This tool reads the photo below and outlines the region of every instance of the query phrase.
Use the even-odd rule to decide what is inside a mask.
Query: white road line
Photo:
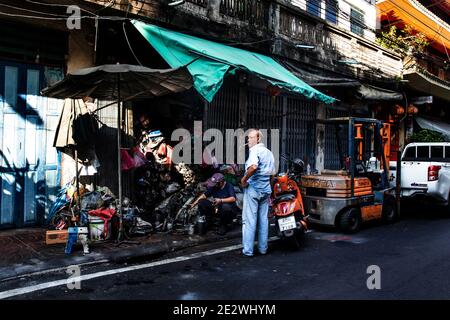
[[[11,278],[0,279],[0,283],[18,279],[47,274],[61,271],[66,270],[67,270],[67,266],[63,267],[59,267],[57,268],[34,272],[25,274],[21,274],[17,276],[9,277]],[[103,260],[99,260],[78,264],[76,265],[80,267],[81,267],[99,264],[102,264],[110,262],[110,261],[106,259],[101,259]]]
[[[211,250],[173,258],[144,264],[121,268],[104,271],[91,274],[44,283],[32,286],[14,289],[0,292],[0,299],[4,299],[19,295],[21,295],[50,288],[68,284],[69,283],[79,282],[83,281],[115,274],[133,271],[167,264],[184,261],[217,254],[239,249],[241,249],[243,245],[235,245]],[[278,237],[273,237],[268,239],[271,241],[278,239]]]

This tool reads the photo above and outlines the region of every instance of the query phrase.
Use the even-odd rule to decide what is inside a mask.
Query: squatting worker
[[[268,246],[268,220],[269,198],[271,194],[271,179],[275,172],[274,156],[271,151],[264,146],[261,142],[263,137],[261,131],[256,129],[250,129],[248,135],[249,156],[245,164],[245,174],[241,181],[241,185],[244,189],[244,198],[242,218],[243,254],[246,256],[253,256],[254,241],[256,230],[258,230],[258,250],[260,254],[266,254]]]
[[[220,235],[224,235],[229,230],[233,220],[239,211],[239,209],[236,204],[236,196],[233,185],[225,181],[224,175],[220,173],[215,173],[207,182],[207,188],[206,192],[197,198],[191,205],[192,207],[198,204],[199,213],[209,218],[213,216],[215,209],[217,209],[217,211],[220,223],[218,233]],[[212,202],[206,199],[212,197]]]

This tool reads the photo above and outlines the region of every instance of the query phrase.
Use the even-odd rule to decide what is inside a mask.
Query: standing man
[[[261,131],[256,129],[250,129],[248,136],[249,156],[245,164],[245,174],[241,181],[241,185],[244,189],[244,199],[242,219],[243,247],[243,254],[246,256],[253,256],[254,241],[256,230],[258,230],[258,250],[260,254],[266,254],[268,246],[268,218],[269,198],[272,192],[270,183],[272,177],[275,173],[274,157],[271,151],[264,146],[261,142],[263,137]]]

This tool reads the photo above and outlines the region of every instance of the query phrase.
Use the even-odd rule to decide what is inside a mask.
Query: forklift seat
[[[335,170],[325,169],[323,170],[322,170],[321,174],[324,175],[340,175],[345,176],[349,174],[345,171],[347,170]]]

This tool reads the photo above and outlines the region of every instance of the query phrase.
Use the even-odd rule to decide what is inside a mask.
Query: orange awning
[[[417,31],[426,35],[430,41],[430,45],[442,52],[446,54],[446,48],[449,53],[450,51],[450,26],[443,21],[415,0],[382,0],[377,2],[378,16],[381,20],[389,20],[393,23],[392,18],[400,20]]]

